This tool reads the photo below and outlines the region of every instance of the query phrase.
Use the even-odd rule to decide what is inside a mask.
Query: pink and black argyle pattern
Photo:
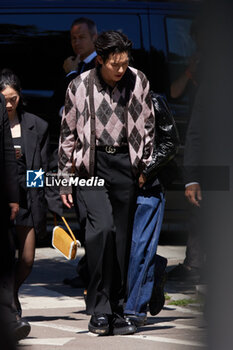
[[[96,145],[109,145],[120,146],[124,144],[128,144],[130,157],[132,166],[135,171],[140,171],[150,163],[153,150],[153,144],[155,120],[154,112],[149,92],[149,83],[146,77],[142,72],[129,66],[124,76],[118,84],[112,89],[107,86],[101,78],[98,68],[94,68],[94,86],[95,128],[92,127],[89,100],[89,92],[88,88],[90,71],[85,72],[73,80],[70,84],[67,90],[64,110],[61,125],[61,129],[59,145],[59,169],[60,175],[71,172],[73,162],[77,171],[80,176],[90,176],[94,175],[94,168],[93,159]],[[91,142],[91,135],[95,134],[95,143]]]

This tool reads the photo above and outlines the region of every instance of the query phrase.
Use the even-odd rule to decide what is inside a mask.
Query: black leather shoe
[[[16,341],[18,341],[27,337],[29,334],[31,330],[31,326],[30,325],[26,320],[20,319],[19,319],[12,325],[13,329],[13,334]]]
[[[166,282],[167,276],[166,269],[167,263],[167,259],[157,254],[155,260],[154,281],[151,297],[149,303],[149,309],[152,316],[154,316],[158,314],[162,309],[165,303],[164,288]]]
[[[126,314],[125,313],[124,318],[127,319],[137,327],[139,327],[143,326],[147,324],[147,318],[146,314],[145,316],[140,316],[128,314]]]
[[[88,325],[88,328],[90,332],[101,335],[107,335],[109,332],[109,323],[108,316],[105,314],[93,314]]]
[[[126,317],[125,318],[117,314],[114,314],[111,323],[111,330],[113,335],[126,335],[133,334],[135,333],[137,329],[135,325]]]
[[[164,287],[166,282],[167,277],[167,273],[165,272],[164,272],[159,282],[158,283],[154,283],[152,292],[151,297],[149,302],[149,306],[150,314],[153,316],[157,315],[162,309],[165,303]]]

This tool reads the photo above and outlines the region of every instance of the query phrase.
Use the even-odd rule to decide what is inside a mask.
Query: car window
[[[190,56],[192,55],[195,49],[195,45],[190,35],[190,29],[192,22],[192,18],[182,18],[166,17],[165,21],[166,33],[168,57],[168,63],[169,67],[170,79],[172,81],[178,77],[184,70],[189,61]]]
[[[132,14],[116,14],[112,13],[98,14],[83,12],[80,14],[23,14],[14,15],[8,14],[0,14],[0,38],[1,52],[4,53],[1,57],[1,68],[7,67],[12,69],[19,75],[24,89],[37,89],[49,90],[54,89],[56,82],[56,77],[61,70],[64,59],[68,56],[73,54],[70,44],[69,33],[70,26],[74,19],[81,16],[89,17],[95,21],[99,32],[111,29],[124,31],[133,42],[135,50],[140,50],[141,45],[140,26],[139,16]]]

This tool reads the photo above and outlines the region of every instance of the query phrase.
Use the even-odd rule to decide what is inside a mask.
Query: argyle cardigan
[[[101,104],[108,104],[107,109],[110,119],[115,110],[112,109],[113,102],[119,105],[124,103],[126,112],[126,120],[127,138],[132,169],[135,174],[140,174],[152,160],[155,120],[154,112],[149,91],[149,82],[144,74],[140,71],[132,67],[128,67],[122,79],[115,87],[110,96],[106,91],[106,86],[98,80],[97,67],[91,70],[83,73],[73,80],[69,85],[66,93],[65,106],[63,113],[59,143],[59,160],[58,167],[59,179],[67,178],[68,173],[72,173],[75,166],[75,173],[80,177],[86,178],[94,175],[96,138],[95,121],[90,111],[89,91],[90,74],[94,75],[94,80],[93,89],[95,112],[100,108]],[[61,186],[60,193],[72,193],[70,188]]]

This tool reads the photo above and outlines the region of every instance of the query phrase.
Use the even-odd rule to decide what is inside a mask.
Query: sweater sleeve
[[[76,114],[76,110],[75,95],[76,89],[75,85],[72,81],[69,85],[66,94],[65,102],[65,106],[63,112],[60,134],[59,142],[58,161],[58,173],[59,179],[63,180],[64,179],[68,180],[69,175],[72,171],[72,167],[73,151],[75,146]],[[72,188],[68,186],[65,187],[61,185],[60,188],[60,194],[67,194],[72,192]]]

